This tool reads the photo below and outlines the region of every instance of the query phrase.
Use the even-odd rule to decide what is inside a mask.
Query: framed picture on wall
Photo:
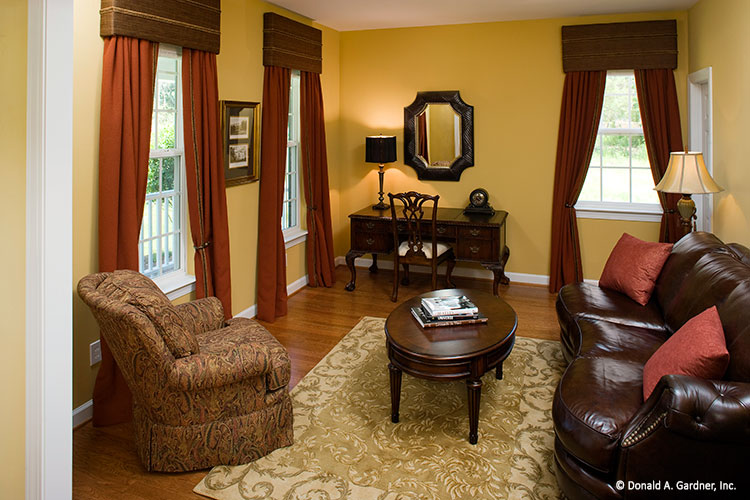
[[[253,182],[259,180],[260,140],[260,104],[256,102],[233,101],[221,100],[222,116],[222,133],[224,145],[224,159],[225,181],[227,187]]]

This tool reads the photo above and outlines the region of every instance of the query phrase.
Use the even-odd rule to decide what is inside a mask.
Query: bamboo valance
[[[266,12],[264,16],[264,37],[263,60],[264,66],[275,66],[317,73],[322,73],[322,31],[274,13]]]
[[[101,0],[100,23],[100,33],[102,37],[119,35],[137,38],[215,53],[219,53],[220,43],[220,0]]]
[[[677,32],[675,19],[664,21],[654,21],[619,23],[562,26],[563,68],[564,72],[624,69],[647,69],[666,68],[673,69],[677,67]]]

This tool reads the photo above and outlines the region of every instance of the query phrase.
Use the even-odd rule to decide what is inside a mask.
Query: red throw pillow
[[[687,322],[662,345],[650,358],[644,366],[643,379],[643,391],[644,401],[648,398],[663,375],[673,374],[694,376],[706,379],[718,379],[722,378],[729,364],[729,354],[726,347],[724,332],[716,306],[712,306]]]
[[[625,294],[643,306],[647,304],[652,294],[657,279],[674,245],[670,243],[647,242],[624,233],[613,249],[606,263],[599,281],[599,287],[615,290]]]

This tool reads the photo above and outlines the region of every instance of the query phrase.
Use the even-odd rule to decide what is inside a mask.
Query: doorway
[[[708,172],[713,176],[713,139],[712,116],[712,67],[707,67],[688,75],[688,144],[689,150],[702,152]],[[703,194],[693,196],[696,206],[696,230],[712,232],[713,194]]]

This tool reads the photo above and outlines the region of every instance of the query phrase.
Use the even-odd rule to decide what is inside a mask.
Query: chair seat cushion
[[[180,358],[199,353],[199,346],[195,335],[186,328],[182,317],[178,310],[152,280],[138,272],[130,270],[117,270],[106,277],[97,287],[97,291],[107,296],[111,300],[127,303],[145,314],[153,324],[174,357]]]
[[[621,436],[633,416],[643,405],[642,393],[643,367],[647,360],[665,341],[666,335],[664,331],[612,323],[602,320],[592,320],[580,319],[579,323],[584,341],[581,347],[580,356],[573,360],[563,375],[556,391],[553,403],[553,417],[556,434],[565,448],[572,454],[590,466],[604,473],[612,472]]]
[[[433,246],[431,240],[423,240],[423,244],[422,249],[427,259],[432,259],[432,248]],[[399,246],[398,250],[399,256],[405,256],[410,249],[408,241],[403,241]],[[437,248],[437,257],[448,251],[451,247],[444,243],[438,242],[436,246]]]

